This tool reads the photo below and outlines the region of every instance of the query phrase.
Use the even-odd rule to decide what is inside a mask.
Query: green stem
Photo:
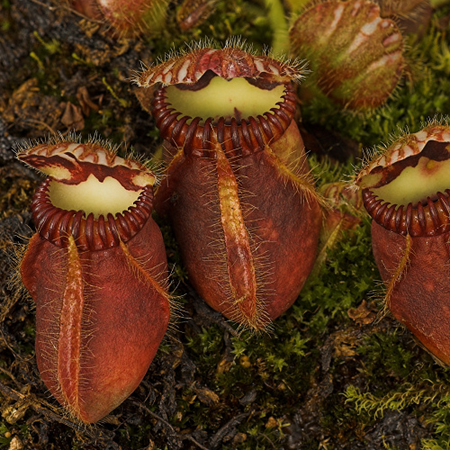
[[[275,56],[280,56],[289,54],[290,46],[288,31],[288,25],[283,6],[280,0],[265,0],[265,4],[268,10],[268,16],[273,32],[272,51]]]

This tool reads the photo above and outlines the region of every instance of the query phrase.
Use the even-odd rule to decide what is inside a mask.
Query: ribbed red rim
[[[270,111],[256,117],[250,117],[239,122],[233,117],[227,124],[224,118],[220,118],[215,125],[209,117],[202,125],[200,117],[189,117],[174,109],[167,100],[166,87],[161,87],[155,91],[152,103],[152,114],[160,131],[161,136],[176,147],[183,148],[186,153],[198,156],[209,156],[214,147],[214,141],[210,132],[214,129],[219,143],[223,145],[225,151],[232,154],[246,156],[262,150],[265,145],[280,138],[289,126],[295,114],[297,99],[293,85],[289,82],[285,87],[285,92],[282,97],[282,101],[278,102]]]
[[[410,235],[414,237],[439,235],[450,231],[450,189],[446,189],[445,193],[437,192],[435,200],[427,196],[426,203],[419,203],[415,207],[411,202],[407,205],[399,205],[386,202],[373,193],[369,188],[365,188],[362,193],[365,208],[373,219],[380,225],[387,229],[402,235]]]
[[[114,215],[109,213],[105,218],[102,214],[96,220],[92,212],[86,217],[85,211],[66,210],[56,207],[51,203],[48,191],[52,178],[47,178],[36,190],[31,207],[35,226],[42,237],[59,247],[66,247],[68,237],[73,236],[78,248],[84,251],[88,250],[92,251],[108,249],[119,245],[121,241],[126,242],[133,238],[142,228],[152,213],[153,199],[153,190],[151,186],[145,187],[135,202],[125,212]]]

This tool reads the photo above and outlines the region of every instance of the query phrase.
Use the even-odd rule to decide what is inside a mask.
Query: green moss
[[[450,449],[450,442],[448,441],[438,442],[438,440],[432,439],[423,439],[421,443],[422,445],[422,449],[425,450],[446,450]]]
[[[357,306],[374,289],[373,280],[377,278],[378,274],[374,261],[368,254],[367,249],[371,247],[369,222],[365,220],[355,233],[347,232],[336,245],[326,263],[321,269],[320,273],[310,280],[307,286],[293,307],[293,314],[314,333],[321,333],[328,327],[338,323],[344,323],[349,320],[347,314],[349,308]]]
[[[149,39],[149,43],[154,47],[154,57],[163,57],[177,49],[183,48],[188,42],[202,40],[213,40],[223,44],[232,37],[240,38],[257,50],[261,50],[267,47],[267,43],[271,41],[272,37],[270,28],[268,24],[265,6],[258,2],[249,2],[242,0],[232,0],[225,2],[216,2],[213,14],[197,28],[191,29],[185,32],[181,31],[176,21],[176,14],[169,14],[166,27],[157,39]]]
[[[9,448],[10,443],[12,439],[11,433],[10,433],[8,428],[5,423],[0,423],[0,449],[5,448]]]

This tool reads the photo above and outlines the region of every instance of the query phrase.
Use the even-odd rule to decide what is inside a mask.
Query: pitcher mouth
[[[53,178],[47,178],[38,188],[34,196],[31,208],[36,227],[42,237],[58,247],[68,247],[68,236],[73,236],[78,248],[83,251],[91,251],[102,250],[118,246],[122,242],[126,242],[133,238],[144,226],[151,214],[153,203],[153,187],[149,186],[143,188],[135,202],[122,212],[96,215],[92,212],[88,214],[82,210],[75,211],[60,208],[52,204],[49,191]]]
[[[228,125],[232,117],[236,118],[239,123],[243,120],[263,114],[281,102],[285,90],[282,82],[269,82],[263,78],[249,79],[245,77],[238,77],[226,79],[216,75],[209,69],[196,83],[185,85],[181,84],[167,86],[166,91],[166,100],[175,110],[180,111],[183,115],[193,117],[201,117],[201,125],[210,117],[215,125],[220,117],[224,117],[225,121]]]
[[[214,140],[213,136],[217,136],[218,142],[224,146],[225,151],[244,156],[263,150],[266,145],[279,139],[284,133],[294,117],[297,101],[294,86],[290,83],[278,84],[270,89],[260,87],[255,83],[249,82],[244,78],[235,78],[230,81],[217,77],[213,77],[209,80],[219,79],[226,83],[237,83],[232,80],[244,80],[251,87],[253,96],[258,90],[262,93],[269,93],[268,97],[272,99],[272,107],[259,111],[254,110],[248,113],[237,108],[226,110],[222,116],[219,110],[215,111],[211,109],[199,112],[206,114],[194,115],[195,109],[188,114],[175,108],[171,101],[171,90],[176,89],[181,93],[188,92],[190,97],[200,92],[198,85],[190,85],[187,89],[174,86],[161,87],[155,91],[152,103],[152,112],[162,137],[176,147],[182,147],[188,153],[209,156],[214,149]],[[258,106],[267,106],[269,102],[261,103]],[[213,116],[207,112],[216,112]],[[198,83],[204,84],[203,78]]]
[[[449,143],[429,140],[420,152],[395,162],[385,167],[377,166],[360,179],[363,186],[363,198],[365,207],[374,220],[385,228],[403,235],[420,236],[431,236],[445,233],[450,231],[450,170],[450,160]]]

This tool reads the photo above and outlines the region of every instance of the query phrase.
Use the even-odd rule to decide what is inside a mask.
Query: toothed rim
[[[152,213],[153,199],[153,190],[151,186],[144,187],[137,200],[125,211],[114,215],[110,213],[106,216],[102,215],[95,219],[93,213],[86,215],[84,211],[66,210],[56,207],[52,204],[49,195],[49,186],[53,179],[48,177],[36,190],[31,207],[34,222],[39,233],[42,237],[58,247],[68,247],[68,236],[73,236],[78,248],[83,251],[96,251],[115,247],[132,239],[143,227]]]
[[[411,203],[404,205],[392,204],[380,198],[372,191],[370,186],[362,189],[364,206],[375,222],[387,229],[403,235],[420,236],[432,236],[442,234],[450,231],[450,189],[434,194],[432,199],[429,195],[425,201],[419,202],[416,206]],[[377,168],[381,167],[386,168],[398,162],[419,154],[423,151],[428,142],[433,141],[450,143],[450,127],[447,123],[441,124],[434,122],[417,133],[406,135],[389,146],[384,153],[376,157],[365,166],[358,175],[355,181],[356,186],[360,184],[364,176],[368,175]]]
[[[215,147],[214,143],[216,135],[219,143],[223,145],[225,151],[245,156],[263,150],[265,145],[280,138],[286,130],[294,117],[297,99],[292,83],[286,83],[282,101],[276,103],[274,107],[262,115],[241,120],[239,124],[235,118],[230,118],[229,123],[222,117],[214,124],[212,117],[205,120],[203,125],[199,123],[203,120],[199,117],[183,116],[181,112],[176,111],[167,100],[166,86],[155,91],[152,103],[152,114],[160,131],[161,137],[169,141],[174,146],[183,148],[186,153],[198,156],[209,156]]]
[[[375,222],[387,229],[402,235],[410,235],[414,237],[439,235],[450,231],[450,189],[446,189],[445,193],[437,192],[437,199],[433,200],[428,196],[426,200],[426,204],[419,202],[416,207],[410,202],[407,206],[388,203],[373,193],[370,189],[367,188],[362,191],[364,205],[366,209]]]

